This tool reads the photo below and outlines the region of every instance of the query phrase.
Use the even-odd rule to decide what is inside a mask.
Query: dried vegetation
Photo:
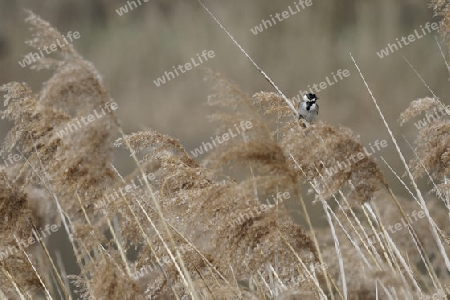
[[[0,172],[0,298],[11,299],[90,297],[98,299],[301,299],[413,299],[440,292],[446,294],[450,279],[448,220],[450,140],[447,113],[424,126],[417,135],[415,157],[410,164],[416,178],[428,175],[437,197],[427,194],[426,208],[416,184],[409,199],[397,199],[390,189],[377,161],[369,155],[335,172],[327,172],[337,164],[364,151],[362,143],[349,128],[319,122],[306,127],[297,119],[281,97],[274,93],[262,92],[250,96],[216,73],[207,72],[213,88],[207,103],[218,109],[211,119],[219,122],[218,133],[222,133],[238,124],[251,123],[252,127],[220,145],[201,163],[191,157],[177,139],[153,130],[124,135],[113,111],[65,136],[59,133],[70,124],[113,101],[96,69],[79,55],[71,45],[58,49],[61,59],[40,59],[36,65],[36,69],[54,69],[54,74],[36,94],[25,83],[11,82],[0,87],[5,94],[3,117],[15,123],[3,144],[2,153],[18,153],[23,159]],[[45,224],[56,224],[68,238],[80,270],[79,274],[65,274],[64,262],[53,260],[44,242],[23,248],[18,241],[38,236]],[[34,35],[28,44],[36,49],[61,37],[60,33],[30,11],[27,21],[32,25]],[[445,108],[438,98],[424,98],[413,102],[400,117],[403,123],[420,114],[429,114]],[[113,166],[113,146],[128,149],[136,163],[136,170],[124,179]],[[314,228],[304,198],[306,190],[311,190],[329,225],[325,228]],[[307,229],[295,222],[285,200],[279,197],[280,192],[289,194],[289,203],[299,206]],[[435,10],[444,17],[441,30],[444,37],[448,34],[448,4],[435,0]],[[393,233],[389,226],[401,223],[404,228]],[[105,195],[115,195],[114,199],[103,203]],[[423,213],[422,218],[414,219],[414,211]]]

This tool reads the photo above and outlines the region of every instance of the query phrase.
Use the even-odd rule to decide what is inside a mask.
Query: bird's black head
[[[317,96],[315,94],[311,93],[307,93],[306,96],[308,99],[308,100],[313,101],[318,100]]]

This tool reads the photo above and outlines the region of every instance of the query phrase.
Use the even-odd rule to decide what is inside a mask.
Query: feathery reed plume
[[[425,115],[425,118],[417,123],[421,125],[416,141],[418,147],[417,152],[418,157],[411,161],[411,165],[414,171],[415,178],[422,176],[428,170],[435,179],[442,179],[450,174],[450,151],[448,145],[450,145],[450,121],[447,114],[439,101],[433,98],[428,97],[413,101],[410,105],[400,116],[401,124],[409,120],[422,113]]]
[[[45,215],[48,220],[60,218],[72,242],[77,241],[73,246],[79,262],[90,256],[91,249],[98,246],[98,240],[92,239],[91,230],[86,230],[85,218],[75,195],[81,195],[83,209],[87,210],[91,219],[95,202],[100,199],[114,177],[109,166],[112,160],[112,144],[118,123],[114,110],[116,105],[109,96],[100,76],[92,64],[84,60],[74,49],[72,45],[68,44],[63,47],[58,47],[56,53],[62,55],[62,61],[55,58],[44,58],[37,60],[34,69],[54,69],[54,75],[45,83],[39,94],[34,94],[26,84],[12,82],[2,86],[1,91],[5,92],[4,104],[7,108],[2,113],[2,117],[13,121],[14,125],[7,136],[2,151],[17,149],[23,158],[17,165],[21,166],[20,171],[12,174],[17,182],[21,182],[28,188],[37,187],[46,194],[47,203]],[[32,47],[37,49],[58,40],[62,40],[62,35],[48,23],[29,11],[26,21],[32,24],[33,38],[27,42]]]
[[[444,39],[448,39],[450,31],[450,13],[449,15],[450,7],[450,3],[446,0],[431,0],[430,5],[433,10],[435,14],[435,16],[437,16],[441,17],[440,21],[439,22],[439,32],[442,38]]]
[[[2,116],[14,121],[14,127],[9,133],[3,150],[8,151],[16,147],[27,159],[29,164],[25,165],[20,175],[25,178],[27,184],[38,183],[36,172],[40,172],[44,181],[58,197],[63,206],[63,210],[67,212],[71,210],[78,211],[78,203],[72,199],[76,192],[82,195],[85,207],[90,207],[103,193],[112,174],[108,167],[112,158],[112,142],[118,122],[113,109],[110,108],[112,100],[103,84],[100,76],[91,63],[83,60],[70,44],[63,48],[58,48],[58,52],[64,54],[63,60],[50,59],[41,59],[36,62],[36,68],[44,68],[55,69],[55,74],[45,83],[41,92],[35,96],[25,84],[11,83],[3,86],[2,90],[6,92],[5,99],[6,109]],[[34,48],[41,47],[50,41],[61,39],[61,34],[37,16],[30,12],[27,20],[35,31],[34,38],[28,42]],[[55,210],[48,210],[49,215]],[[94,115],[95,121],[91,120]]]
[[[328,198],[337,193],[341,189],[347,188],[350,191],[348,197],[356,201],[361,204],[373,200],[374,192],[385,187],[387,185],[378,165],[372,156],[368,154],[366,150],[357,137],[355,137],[350,129],[343,127],[333,126],[320,122],[307,128],[302,128],[295,122],[290,122],[285,126],[287,127],[286,134],[282,142],[282,147],[286,152],[291,154],[300,168],[297,172],[307,174],[306,179],[314,181],[322,198]]]
[[[0,283],[3,292],[9,298],[13,298],[17,293],[16,289],[21,291],[22,294],[35,291],[40,289],[41,285],[27,259],[23,253],[22,249],[27,245],[29,238],[32,238],[32,221],[31,209],[27,206],[28,199],[22,188],[18,187],[16,183],[9,179],[4,171],[0,171],[0,233],[0,238],[1,242],[0,249]],[[18,244],[17,240],[26,242]]]
[[[187,155],[178,141],[153,131],[149,131],[126,136],[136,153],[147,150],[143,161],[157,167],[155,171],[158,182],[155,193],[163,210],[167,223],[174,227],[180,249],[191,249],[182,253],[185,265],[192,274],[194,281],[202,280],[213,290],[218,289],[215,277],[217,272],[226,278],[225,282],[242,281],[264,272],[268,261],[273,261],[273,254],[278,253],[280,266],[287,266],[295,259],[289,251],[275,246],[281,244],[278,233],[271,228],[276,227],[284,234],[291,237],[289,241],[305,262],[314,261],[314,248],[306,233],[287,216],[278,218],[273,206],[255,202],[252,187],[245,184],[237,184],[233,181],[217,182],[213,171],[201,167]],[[177,289],[180,288],[176,274],[171,263],[166,263],[163,272],[157,268],[152,268],[152,272],[159,277],[150,288],[153,296],[168,293],[165,275],[169,278]],[[151,264],[156,265],[156,260],[151,259],[150,250],[144,247],[137,260],[140,267]],[[161,240],[152,239],[152,244],[157,257],[166,256]],[[158,220],[154,209],[150,203],[147,212],[152,220]],[[136,210],[137,217],[141,223],[146,222],[144,216]],[[198,251],[192,250],[187,241],[193,244]],[[116,145],[124,145],[123,139],[119,139]],[[214,266],[215,272],[211,272],[209,264]],[[125,237],[129,237],[128,232],[122,232]],[[156,236],[151,231],[148,236]],[[159,221],[154,224],[159,228]],[[233,271],[233,275],[230,274],[230,267]],[[190,228],[197,228],[193,232]]]

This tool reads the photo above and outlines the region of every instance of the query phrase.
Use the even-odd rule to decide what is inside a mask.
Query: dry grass
[[[332,174],[325,171],[365,150],[361,140],[348,128],[319,122],[306,127],[293,116],[283,97],[273,93],[261,92],[251,96],[216,73],[208,72],[207,77],[213,89],[207,103],[218,110],[210,118],[220,122],[218,134],[243,122],[251,122],[252,128],[220,145],[201,163],[189,155],[177,139],[153,130],[125,135],[113,110],[65,137],[59,134],[64,127],[113,101],[100,75],[91,63],[83,59],[72,46],[58,49],[61,59],[40,59],[35,68],[53,70],[53,75],[36,94],[25,83],[11,82],[0,87],[5,94],[3,117],[15,123],[3,144],[2,153],[17,152],[22,159],[0,173],[1,254],[11,252],[0,260],[0,299],[68,299],[78,297],[102,299],[307,299],[416,299],[439,292],[448,294],[450,279],[448,220],[449,215],[449,132],[447,115],[430,123],[418,132],[414,159],[406,166],[410,183],[398,178],[406,188],[411,184],[414,202],[395,197],[375,158],[367,156]],[[41,236],[46,224],[56,224],[68,236],[80,273],[66,274],[64,262],[53,259],[44,242],[24,248],[19,241]],[[36,49],[62,36],[49,24],[30,12],[27,19],[35,33],[29,44]],[[135,171],[125,178],[114,168],[113,146],[127,148],[136,164]],[[303,195],[309,189],[323,209],[329,227],[314,228]],[[437,98],[416,100],[400,117],[403,122],[443,106]],[[279,192],[286,193],[302,207],[302,215],[309,227],[305,228],[295,223]],[[426,174],[438,198],[427,195],[425,199],[414,180]],[[448,32],[445,21],[449,14],[440,1],[435,8],[445,16],[441,29],[444,37]],[[374,104],[384,122],[384,116],[371,93]],[[414,220],[414,211],[420,211],[424,216]],[[105,195],[114,195],[113,200],[104,202]],[[396,147],[398,153],[404,162],[401,148]],[[385,123],[388,132],[392,133],[389,124]]]

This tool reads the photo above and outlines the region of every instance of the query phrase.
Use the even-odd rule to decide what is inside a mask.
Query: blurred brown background
[[[210,88],[204,80],[204,71],[198,67],[158,87],[152,82],[174,66],[184,64],[204,50],[213,50],[216,57],[201,65],[220,72],[228,79],[238,83],[243,90],[250,94],[263,90],[270,91],[274,90],[194,0],[150,0],[120,17],[115,11],[128,2],[116,0],[43,0],[39,1],[27,0],[14,1],[0,0],[0,84],[12,81],[26,81],[36,92],[51,73],[47,71],[38,72],[20,66],[18,62],[32,50],[23,41],[31,36],[24,21],[24,9],[30,9],[51,23],[63,34],[69,31],[79,31],[81,37],[73,43],[83,57],[93,62],[102,75],[119,107],[118,111],[124,130],[128,133],[145,128],[152,128],[180,139],[189,152],[213,135],[215,127],[206,120],[211,109],[204,104]],[[295,96],[309,85],[323,81],[338,69],[349,69],[350,76],[319,93],[321,110],[320,119],[333,124],[342,124],[361,136],[365,146],[377,139],[387,139],[390,146],[375,154],[384,156],[403,172],[387,133],[349,56],[350,51],[359,63],[395,134],[403,145],[403,133],[412,140],[418,131],[412,123],[400,128],[396,119],[410,101],[430,94],[401,56],[406,56],[417,69],[437,95],[446,101],[448,73],[435,41],[433,32],[382,59],[375,54],[397,38],[408,35],[428,22],[436,21],[426,1],[418,0],[369,0],[313,1],[311,6],[257,35],[253,34],[250,29],[258,25],[271,14],[280,13],[294,5],[294,1],[246,0],[204,1],[254,59],[289,97]],[[134,166],[119,155],[116,164],[123,173],[129,172]],[[3,121],[0,125],[0,138],[4,136],[10,124]],[[413,155],[407,148],[403,148],[409,158]]]

